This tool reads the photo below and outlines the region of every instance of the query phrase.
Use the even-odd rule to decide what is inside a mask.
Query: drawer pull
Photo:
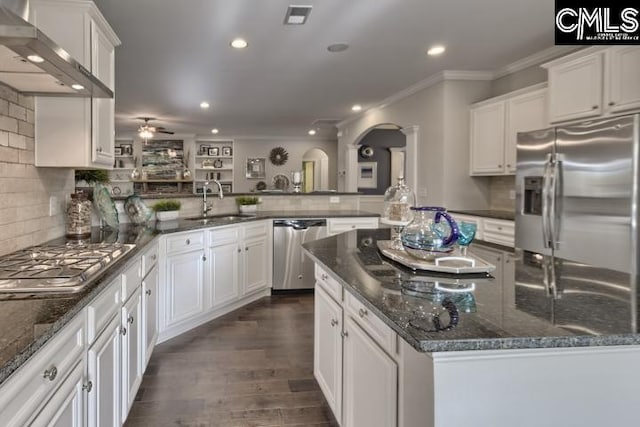
[[[347,338],[348,336],[348,332],[346,331],[342,331],[341,334],[342,338]]]
[[[501,231],[503,229],[501,228],[503,227],[499,226],[496,228]]]
[[[127,331],[126,327],[121,327],[120,332],[121,335],[126,336],[127,332]]]
[[[352,225],[351,227],[352,229],[356,229],[356,225]]]
[[[83,384],[82,389],[87,391],[89,393],[91,392],[93,385],[91,381],[89,381],[85,384]]]
[[[616,103],[612,101],[607,104],[610,106],[614,106],[615,104]]]
[[[592,108],[594,110],[598,109],[598,105],[593,105]]]
[[[362,318],[364,318],[367,314],[368,316],[368,311],[365,309],[360,308],[358,312],[359,316]]]
[[[53,366],[50,368],[45,370],[43,374],[43,378],[48,379],[50,380],[48,381],[54,381],[54,380],[57,376],[58,371],[56,367],[54,366]]]
[[[237,251],[239,253],[241,253],[242,249],[241,251],[241,248],[238,248]]]
[[[335,319],[331,319],[331,323],[330,321],[332,327],[335,327],[338,323],[339,322]]]
[[[321,273],[321,279],[326,281],[328,279],[328,275],[327,275],[323,273],[322,275]]]
[[[250,249],[247,247],[245,247],[245,251],[248,251]]]
[[[145,293],[147,296],[151,296],[152,291],[150,290],[152,289],[147,289],[145,292]]]
[[[134,319],[133,315],[131,315],[127,318],[127,322],[130,324],[133,324],[134,323]]]
[[[186,239],[185,243],[187,244],[185,245],[190,245],[191,241],[190,243],[190,239]]]
[[[206,255],[203,255],[202,257],[202,261],[205,262],[207,260]]]
[[[502,168],[502,164],[498,164],[497,166],[498,168]]]
[[[151,260],[155,261],[157,259],[157,255],[155,254],[151,256]]]

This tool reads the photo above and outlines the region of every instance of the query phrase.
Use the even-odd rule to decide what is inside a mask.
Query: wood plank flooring
[[[231,427],[268,426],[338,426],[313,376],[313,294],[267,297],[157,346],[154,351],[139,391],[126,423],[126,427],[148,426]]]

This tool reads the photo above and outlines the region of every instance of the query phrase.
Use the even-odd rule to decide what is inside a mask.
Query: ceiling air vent
[[[287,12],[284,21],[284,25],[301,25],[305,24],[311,11],[312,6],[300,5],[290,5],[287,10]]]

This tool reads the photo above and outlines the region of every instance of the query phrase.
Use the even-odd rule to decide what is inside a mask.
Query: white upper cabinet
[[[548,70],[549,86],[549,122],[555,123],[615,114],[640,108],[640,47],[636,46],[606,48],[589,48],[555,60],[543,65]]]
[[[35,148],[36,166],[111,169],[114,161],[114,119],[115,103],[114,99],[99,98],[76,98],[36,97],[35,104],[36,115],[35,132],[36,141]],[[60,2],[55,0],[33,0],[31,4],[31,21],[49,37],[66,50],[89,71],[113,90],[115,86],[115,47],[121,43],[92,1],[81,0]]]
[[[606,80],[607,86],[607,106],[611,112],[615,113],[630,110],[640,109],[640,48],[637,46],[621,46],[612,48],[608,51],[607,74],[610,77]]]
[[[471,174],[479,174],[498,175],[503,173],[504,168],[505,120],[505,107],[504,102],[497,102],[471,109],[471,121],[470,125],[471,131]]]
[[[470,175],[506,175],[515,174],[516,168],[517,133],[547,127],[547,91],[543,84],[531,87],[475,104],[470,108]]]

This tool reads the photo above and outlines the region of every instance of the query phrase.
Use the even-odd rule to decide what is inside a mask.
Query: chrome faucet
[[[203,208],[202,213],[203,217],[206,217],[208,212],[213,209],[212,203],[207,201],[208,187],[210,183],[208,180],[203,183]],[[223,198],[222,186],[220,182],[216,180],[212,181],[218,185],[218,195],[219,199]]]

